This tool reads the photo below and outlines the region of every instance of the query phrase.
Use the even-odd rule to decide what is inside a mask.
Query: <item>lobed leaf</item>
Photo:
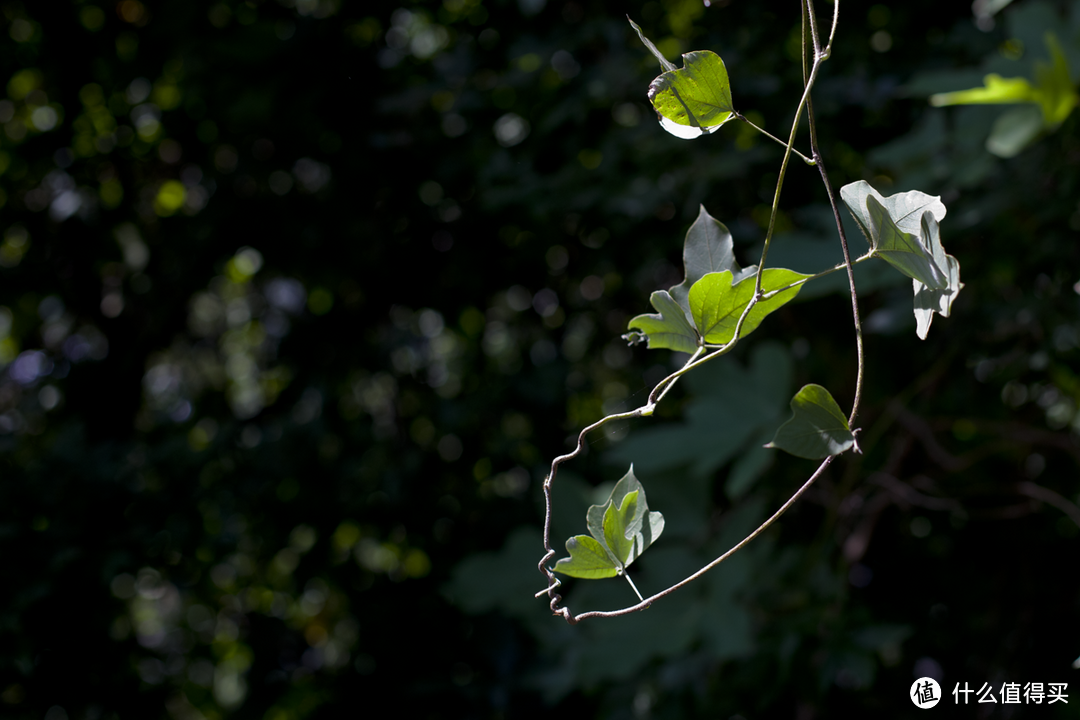
[[[595,538],[585,535],[578,535],[567,540],[566,547],[570,557],[560,559],[552,570],[571,577],[587,579],[599,579],[618,576],[619,570],[606,550]]]
[[[795,456],[810,459],[819,459],[844,452],[854,444],[854,436],[842,411],[829,392],[820,385],[810,384],[803,387],[791,401],[790,406],[794,415],[778,429],[772,442],[768,443],[765,447],[781,449]]]
[[[752,298],[756,288],[756,276],[747,277],[738,283],[732,284],[732,274],[728,271],[706,274],[690,289],[689,302],[692,316],[699,333],[707,344],[726,344],[734,338],[735,329],[739,319]],[[745,337],[757,327],[766,316],[794,298],[802,288],[800,284],[789,288],[772,297],[758,302],[750,311],[742,327],[741,337]],[[809,277],[791,270],[778,268],[768,268],[763,271],[762,290],[768,292],[782,288]]]
[[[592,505],[587,512],[587,526],[591,536],[576,536],[567,541],[566,547],[571,557],[558,560],[554,568],[555,572],[586,579],[612,577],[622,573],[664,530],[664,519],[661,513],[648,510],[644,489],[634,474],[632,465],[630,470],[615,486],[604,505]]]
[[[623,337],[632,343],[640,342],[643,334],[647,342],[647,347],[651,349],[670,349],[691,354],[699,347],[701,340],[698,334],[690,324],[682,307],[671,296],[667,291],[655,291],[649,299],[658,314],[645,314],[637,316],[629,321],[628,328],[632,330],[636,328],[640,333],[627,333]]]
[[[883,197],[864,180],[841,187],[841,196],[872,248],[872,253],[887,261],[912,279],[915,294],[914,309],[919,337],[925,340],[934,312],[947,317],[953,301],[963,286],[959,279],[959,264],[955,257],[945,254],[941,244],[939,222],[946,215],[946,209],[938,197],[915,191]]]
[[[929,102],[935,106],[977,104],[1032,104],[1038,106],[1038,113],[1032,108],[1017,108],[1003,115],[995,122],[986,144],[988,150],[995,155],[1005,158],[1013,157],[1034,140],[1042,130],[1052,130],[1060,125],[1080,102],[1080,96],[1072,83],[1069,65],[1055,34],[1049,31],[1044,38],[1050,55],[1050,63],[1037,62],[1035,69],[1036,81],[1034,85],[1025,78],[1004,78],[996,74],[985,75],[983,87],[932,95]]]
[[[1036,102],[1036,91],[1029,81],[1023,78],[1004,78],[996,74],[987,74],[984,79],[984,87],[951,92],[933,94],[929,100],[931,105],[936,106],[975,104],[1010,104],[1030,102]]]

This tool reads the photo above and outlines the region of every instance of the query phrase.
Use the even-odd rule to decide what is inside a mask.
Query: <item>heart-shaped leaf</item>
[[[883,197],[864,180],[841,187],[841,196],[870,244],[873,252],[913,279],[915,297],[914,308],[919,338],[926,339],[934,311],[947,318],[953,301],[963,286],[959,279],[959,264],[956,258],[944,252],[940,237],[939,222],[946,215],[946,209],[938,197],[915,191]]]
[[[629,322],[629,328],[641,331],[628,333],[622,336],[633,344],[648,339],[649,349],[666,348],[689,353],[693,352],[700,346],[700,337],[693,327],[694,319],[688,298],[691,287],[707,274],[728,271],[736,282],[756,273],[756,265],[741,269],[735,258],[731,233],[725,225],[709,215],[704,206],[700,206],[698,216],[685,237],[683,253],[684,267],[684,281],[665,292],[659,291],[651,296],[651,303],[661,314],[638,315]],[[683,322],[678,320],[675,308],[681,308]]]
[[[683,68],[666,72],[654,79],[649,88],[649,98],[660,117],[665,118],[676,125],[696,129],[700,132],[710,132],[734,118],[728,75],[722,59],[712,51],[697,51],[683,54]]]
[[[811,459],[819,459],[842,453],[854,445],[854,436],[842,411],[829,392],[820,385],[810,384],[803,387],[791,401],[790,406],[794,415],[778,429],[772,442],[764,447],[777,448],[799,457]]]
[[[739,319],[754,295],[757,277],[748,277],[733,285],[731,272],[725,271],[720,273],[709,273],[695,283],[689,292],[689,301],[692,317],[699,333],[706,344],[726,344],[734,338],[735,329]],[[800,284],[788,288],[770,298],[759,301],[750,311],[741,329],[741,338],[754,330],[766,316],[794,298],[802,288]],[[768,268],[763,271],[762,290],[766,293],[792,284],[809,276],[781,268]]]
[[[687,353],[694,353],[700,345],[700,338],[687,319],[682,307],[675,301],[667,291],[655,291],[650,298],[650,302],[659,314],[645,314],[637,316],[629,321],[628,328],[632,330],[636,329],[640,331],[626,334],[622,337],[634,345],[647,338],[647,347],[651,349],[670,349]]]
[[[626,569],[664,530],[664,520],[661,513],[648,510],[644,489],[635,476],[631,465],[630,471],[615,485],[605,504],[591,506],[587,512],[587,526],[592,537],[582,535],[571,538],[565,543],[570,557],[561,559],[555,564],[554,571],[568,576],[589,579],[609,577],[624,574]]]

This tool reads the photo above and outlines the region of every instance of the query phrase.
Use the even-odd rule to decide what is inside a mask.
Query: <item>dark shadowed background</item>
[[[993,685],[997,705],[971,705],[962,717],[1075,717],[1075,703],[1003,705],[1004,683],[1064,683],[1080,694],[1077,554],[1080,372],[1080,144],[1075,113],[1009,160],[988,153],[984,143],[1003,107],[930,108],[929,93],[979,86],[985,73],[1034,78],[1051,30],[1080,76],[1080,5],[1022,0],[977,21],[967,2],[843,3],[837,43],[813,97],[833,187],[864,178],[885,194],[916,188],[941,197],[949,208],[941,233],[966,282],[949,318],[936,318],[926,341],[916,339],[909,282],[884,267],[860,276],[868,348],[860,456],[845,455],[774,529],[697,584],[633,617],[568,626],[536,598],[545,465],[601,414],[637,406],[678,359],[619,339],[652,291],[681,281],[681,242],[700,205],[731,228],[741,264],[756,263],[782,150],[736,122],[693,142],[663,132],[644,95],[658,68],[625,19],[627,12],[668,56],[710,48],[726,60],[736,109],[785,138],[801,88],[798,3],[682,0],[148,1],[0,2],[0,505],[0,717],[60,719],[135,718],[300,720],[363,713],[411,718],[752,718],[909,717],[911,682],[934,676],[953,706],[953,687]],[[856,360],[845,284],[820,282],[773,316],[735,353],[687,378],[652,417],[601,435],[558,477],[555,544],[584,531],[584,510],[633,464],[668,529],[635,567],[637,586],[653,593],[731,546],[805,480],[814,464],[760,448],[785,418],[795,389],[816,381],[850,406]],[[787,176],[772,263],[808,272],[829,266],[840,254],[816,170],[794,163]],[[573,609],[614,609],[634,599],[617,579],[566,584]]]

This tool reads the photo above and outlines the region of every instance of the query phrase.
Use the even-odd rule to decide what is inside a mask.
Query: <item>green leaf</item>
[[[959,264],[955,257],[945,254],[941,244],[939,222],[946,215],[946,208],[937,197],[914,191],[883,197],[864,180],[841,187],[841,196],[870,244],[873,252],[913,279],[915,297],[914,309],[919,337],[925,340],[934,311],[947,318],[953,301],[963,286],[959,279]]]
[[[963,287],[959,275],[959,264],[955,257],[946,254],[941,244],[938,222],[929,212],[923,216],[923,236],[929,238],[931,250],[936,264],[945,271],[947,283],[945,288],[931,288],[913,279],[914,293],[914,312],[917,324],[917,332],[920,339],[926,339],[934,312],[946,317],[950,315],[952,302]]]
[[[1040,62],[1036,63],[1037,95],[1036,99],[1043,113],[1045,128],[1053,129],[1060,125],[1069,115],[1080,99],[1072,83],[1069,65],[1061,49],[1058,39],[1054,33],[1046,32],[1045,41],[1051,57],[1051,64]]]
[[[1073,85],[1067,60],[1054,33],[1046,32],[1045,39],[1051,63],[1037,62],[1035,66],[1036,84],[1022,78],[1003,78],[996,74],[985,75],[983,87],[932,95],[929,102],[935,106],[975,104],[1033,104],[1038,106],[1039,113],[1019,108],[999,117],[987,141],[987,150],[1002,158],[1013,157],[1034,140],[1042,130],[1053,130],[1063,122],[1080,102],[1080,96]]]
[[[732,235],[727,227],[708,213],[703,205],[699,205],[699,214],[686,235],[683,252],[684,278],[683,282],[669,289],[670,294],[686,311],[687,318],[692,319],[688,299],[689,292],[692,286],[708,273],[717,273],[729,270],[736,281],[756,272],[756,265],[742,270],[735,259]]]
[[[683,309],[671,296],[667,291],[655,291],[649,299],[658,314],[645,314],[637,316],[629,321],[628,328],[632,330],[636,329],[640,331],[624,334],[623,338],[634,344],[647,339],[649,349],[670,349],[687,353],[694,353],[700,345],[700,338],[687,319]]]
[[[565,544],[571,557],[561,559],[555,564],[554,571],[568,576],[589,579],[612,577],[622,574],[664,530],[664,518],[660,512],[649,512],[644,489],[634,474],[632,465],[629,471],[615,486],[604,505],[592,505],[586,513],[587,526],[592,537],[582,535],[571,538]]]
[[[778,448],[796,456],[811,459],[819,459],[845,452],[854,445],[854,436],[842,411],[829,392],[820,385],[810,384],[805,386],[795,395],[790,404],[794,416],[778,428],[774,440],[764,447]]]
[[[748,277],[733,285],[731,272],[725,271],[718,273],[709,273],[694,284],[689,293],[689,303],[694,322],[705,343],[718,345],[730,342],[733,338],[738,321],[754,294],[756,286],[756,277]],[[741,336],[744,337],[754,330],[766,316],[794,298],[802,288],[801,284],[782,291],[775,296],[758,302],[750,311],[743,324]],[[780,268],[768,268],[763,271],[762,290],[766,293],[792,284],[810,276]]]
[[[584,535],[578,535],[567,540],[566,547],[570,557],[560,559],[552,570],[568,576],[587,579],[599,579],[618,576],[619,571],[605,547],[598,541],[592,537]]]
[[[902,231],[892,219],[885,207],[872,196],[868,196],[866,202],[875,241],[872,253],[893,265],[904,274],[934,289],[941,289],[947,287],[947,281],[943,272],[935,263],[933,257],[917,235]]]
[[[641,28],[631,19],[627,16],[628,21],[637,33],[642,42],[659,61],[663,70],[668,71],[676,71],[676,66],[665,58],[655,45],[645,36]]]
[[[728,75],[722,59],[712,51],[696,51],[683,55],[683,68],[666,72],[654,79],[649,88],[649,98],[661,119],[661,124],[671,132],[677,129],[670,125],[687,127],[697,129],[689,134],[679,134],[680,137],[696,137],[705,132],[710,132],[734,118]],[[662,122],[666,118],[670,124]]]
[[[929,100],[931,105],[939,107],[953,105],[978,104],[1010,104],[1030,102],[1036,102],[1036,90],[1027,79],[1019,78],[1004,78],[996,74],[989,74],[984,77],[984,87],[951,92],[933,94]]]

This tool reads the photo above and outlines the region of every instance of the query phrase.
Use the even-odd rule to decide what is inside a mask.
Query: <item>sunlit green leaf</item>
[[[692,354],[700,345],[700,338],[687,319],[682,307],[675,301],[667,291],[655,291],[650,298],[650,302],[659,314],[645,314],[637,316],[629,321],[628,329],[641,331],[628,333],[622,336],[633,344],[647,338],[647,347],[651,349],[669,349]]]
[[[996,74],[988,74],[984,79],[984,87],[931,95],[929,101],[932,106],[941,106],[971,104],[1010,104],[1030,102],[1036,102],[1036,90],[1027,79],[1019,78],[1004,78]]]
[[[683,68],[666,72],[654,79],[649,88],[649,98],[659,115],[678,125],[709,131],[733,119],[733,108],[727,71],[721,58],[711,51],[697,51],[683,54]]]
[[[1071,80],[1070,68],[1055,34],[1047,31],[1045,41],[1051,57],[1051,64],[1040,62],[1036,64],[1037,100],[1043,113],[1045,126],[1049,129],[1055,128],[1067,118],[1080,99]]]
[[[572,577],[588,579],[598,579],[618,576],[618,568],[605,548],[594,538],[584,535],[578,535],[567,540],[566,547],[570,557],[560,559],[554,567],[554,571]]]
[[[795,395],[790,404],[794,416],[778,429],[774,438],[766,447],[777,448],[796,456],[811,459],[819,459],[844,452],[854,444],[854,436],[842,411],[829,392],[820,385],[810,384],[805,386]]]
[[[622,573],[664,530],[664,519],[661,513],[648,510],[644,489],[631,469],[615,486],[605,504],[591,506],[586,513],[587,526],[592,537],[582,535],[571,538],[566,545],[570,557],[559,560],[554,568],[556,572],[573,577],[590,579],[612,577]]]
[[[974,104],[1011,104],[1030,103],[1038,106],[1039,113],[1017,108],[999,118],[987,140],[987,149],[995,155],[1005,158],[1013,157],[1034,140],[1042,130],[1052,130],[1060,125],[1080,102],[1080,96],[1073,84],[1067,60],[1054,33],[1046,32],[1045,40],[1050,56],[1050,63],[1037,62],[1035,69],[1036,81],[1034,85],[1025,78],[1003,78],[995,73],[984,76],[984,87],[932,95],[929,102],[936,106]]]
[[[756,288],[756,276],[747,277],[733,286],[731,272],[726,271],[718,273],[709,273],[696,282],[690,291],[689,302],[693,319],[706,344],[725,344],[734,338],[735,329],[739,319],[752,298]],[[743,338],[755,329],[766,316],[794,298],[801,288],[800,284],[784,290],[773,297],[759,301],[750,311],[740,330]],[[768,268],[763,271],[762,292],[768,292],[788,286],[809,276],[782,268]]]

